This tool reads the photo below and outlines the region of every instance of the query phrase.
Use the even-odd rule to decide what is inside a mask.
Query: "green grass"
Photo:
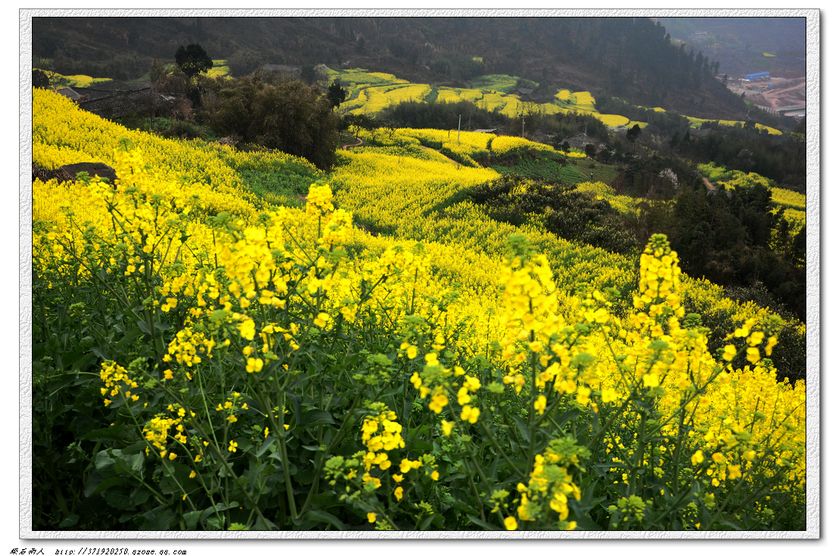
[[[469,84],[470,88],[507,93],[511,92],[516,89],[519,80],[518,77],[504,74],[491,74],[480,76],[470,81]]]
[[[570,186],[589,181],[611,182],[615,177],[618,171],[612,166],[599,163],[589,159],[568,159],[567,163],[563,164],[556,160],[549,158],[539,158],[535,159],[525,159],[509,165],[496,165],[492,168],[504,175],[511,175]]]
[[[569,166],[573,168],[583,176],[583,179],[578,181],[598,181],[606,183],[611,183],[617,175],[617,170],[615,166],[601,163],[590,159],[569,159]]]
[[[219,150],[219,156],[236,171],[244,183],[255,193],[267,201],[279,205],[297,207],[305,205],[305,195],[310,185],[321,180],[322,176],[318,170],[304,161],[298,161],[289,156],[287,159],[272,157],[268,153],[252,152],[237,155],[225,150]]]
[[[498,165],[491,167],[503,175],[516,176],[553,183],[568,184],[567,167],[553,160],[536,161],[532,160],[525,160],[512,165]]]

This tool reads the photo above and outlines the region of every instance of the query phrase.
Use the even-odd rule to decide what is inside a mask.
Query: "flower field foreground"
[[[445,131],[397,129],[393,131],[381,129],[363,136],[368,146],[339,152],[340,163],[330,177],[335,186],[338,205],[352,212],[360,224],[381,234],[423,242],[434,241],[500,259],[508,250],[508,239],[511,234],[522,234],[535,249],[548,257],[559,291],[584,297],[596,291],[617,290],[614,309],[620,313],[631,307],[633,290],[638,282],[639,274],[635,258],[582,243],[567,240],[532,224],[515,225],[494,219],[469,197],[470,190],[499,178],[499,174],[491,168],[472,166],[464,163],[463,157],[482,158],[496,142],[492,134],[470,132],[461,134],[461,144],[453,145]],[[804,324],[794,317],[783,317],[752,301],[738,301],[726,296],[724,288],[707,280],[683,276],[683,300],[686,311],[700,316],[702,324],[709,328],[708,339],[713,349],[723,348],[726,334],[750,317],[779,329],[776,365],[782,376],[803,377],[805,364]],[[475,275],[475,270],[456,262],[457,271]],[[454,146],[463,150],[453,154]],[[737,360],[745,365],[745,357]]]
[[[744,319],[727,337],[724,348],[712,351],[697,315],[685,314],[679,258],[662,235],[653,236],[642,256],[630,307],[619,311],[608,290],[572,295],[557,287],[554,268],[524,235],[511,235],[503,259],[471,252],[467,247],[372,236],[353,226],[352,214],[335,206],[329,185],[311,185],[304,208],[247,205],[249,196],[214,196],[221,186],[191,182],[186,196],[175,171],[160,167],[144,149],[128,147],[110,154],[120,176],[115,187],[96,178],[66,183],[34,181],[33,221],[34,528],[267,530],[286,529],[528,530],[799,529],[805,526],[805,384],[777,381],[771,358],[777,342],[771,320]]]

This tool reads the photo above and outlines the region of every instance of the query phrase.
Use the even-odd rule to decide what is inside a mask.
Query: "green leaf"
[[[301,417],[300,424],[305,427],[309,426],[328,425],[334,425],[335,421],[331,414],[325,411],[317,409],[313,409],[305,412]]]
[[[156,508],[145,513],[140,516],[141,520],[140,529],[146,530],[163,531],[167,531],[172,529],[176,523],[177,516],[171,509],[161,506]]]
[[[85,484],[84,493],[85,497],[90,497],[110,489],[111,487],[123,485],[126,483],[126,479],[118,476],[112,476],[107,478],[98,480],[91,480]]]
[[[518,417],[514,417],[514,421],[518,430],[518,431],[522,438],[526,442],[530,442],[530,431],[527,423],[522,419]]]
[[[665,341],[661,339],[657,339],[652,342],[649,345],[650,348],[656,351],[660,351],[668,348],[669,344]]]
[[[467,514],[466,516],[468,520],[485,530],[494,530],[499,528],[486,522],[475,516]]]
[[[64,518],[59,524],[59,528],[70,528],[76,525],[79,520],[79,516],[75,514],[71,514]]]
[[[97,347],[92,347],[94,348],[91,348],[92,353],[102,360],[106,361],[111,359],[109,355],[104,351]]]
[[[308,510],[302,517],[305,519],[309,519],[316,522],[327,523],[339,530],[345,530],[346,526],[342,521],[332,514],[328,512],[320,510]]]
[[[275,438],[270,437],[265,440],[258,450],[255,453],[255,457],[259,458],[263,455],[270,449],[274,446],[275,442]]]
[[[143,333],[147,335],[151,334],[151,329],[150,329],[145,321],[139,319],[135,321],[137,326]]]
[[[206,520],[208,530],[224,530],[224,520],[223,516],[218,516],[214,515]]]
[[[127,470],[129,470],[135,474],[142,474],[144,462],[145,461],[144,454],[141,452],[130,454],[118,449],[109,450],[115,461],[115,468],[117,472]]]
[[[98,441],[104,441],[125,440],[129,438],[130,430],[124,426],[117,425],[112,427],[99,428],[86,433],[81,438],[81,440]]]
[[[182,517],[184,521],[185,529],[189,530],[193,530],[197,529],[198,523],[203,513],[202,509],[185,513],[184,513]]]
[[[434,515],[429,515],[424,518],[417,526],[417,530],[428,530],[433,521],[436,516]]]
[[[109,452],[109,450],[102,450],[96,454],[94,461],[94,466],[97,471],[102,471],[113,466],[115,464],[115,460]]]
[[[139,506],[147,502],[151,495],[148,490],[142,489],[134,489],[129,496],[128,501],[133,507]]]

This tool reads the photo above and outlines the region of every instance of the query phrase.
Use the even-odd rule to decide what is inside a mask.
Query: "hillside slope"
[[[236,169],[245,164],[314,180],[322,177],[297,159],[277,152],[242,153],[202,142],[170,141],[126,129],[84,112],[56,93],[35,90],[33,111],[34,158],[42,167],[56,164],[60,155],[113,162],[118,176],[113,184],[80,176],[73,182],[33,180],[33,435],[33,528],[91,530],[539,530],[675,529],[802,530],[806,522],[806,384],[777,379],[772,359],[785,349],[775,334],[779,326],[751,306],[724,346],[714,347],[699,320],[716,318],[717,306],[691,316],[686,297],[706,285],[683,279],[678,258],[663,235],[654,235],[638,264],[529,230],[492,224],[458,196],[472,185],[496,177],[493,169],[462,167],[419,141],[425,130],[404,130],[393,144],[345,151],[330,185],[312,183],[303,209],[267,202]],[[568,273],[586,267],[636,279],[625,291],[588,289],[584,275]],[[375,226],[393,225],[393,234],[374,235],[353,224],[362,219]],[[630,522],[615,511],[641,506]],[[546,148],[517,140],[517,148]]]
[[[719,70],[733,76],[760,71],[769,71],[775,75],[796,77],[805,75],[806,39],[806,21],[802,18],[704,18],[660,18],[674,39],[684,42],[720,62]]]
[[[61,73],[80,73],[130,79],[146,73],[153,59],[170,60],[179,45],[199,41],[214,58],[234,58],[238,55],[253,55],[263,63],[300,65],[325,63],[340,66],[373,67],[403,75],[411,81],[462,84],[481,74],[515,74],[538,83],[533,100],[547,100],[561,87],[591,91],[596,95],[620,96],[638,104],[654,105],[698,116],[743,119],[746,106],[713,77],[713,62],[671,43],[664,27],[645,18],[40,18],[33,21],[33,53],[37,61],[45,60]]]

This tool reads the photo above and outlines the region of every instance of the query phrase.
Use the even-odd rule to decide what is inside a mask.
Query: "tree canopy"
[[[205,50],[198,44],[190,44],[186,46],[180,46],[176,52],[175,57],[176,64],[190,79],[198,74],[207,72],[212,67],[213,62]]]
[[[217,133],[236,136],[245,141],[304,157],[320,168],[327,168],[333,164],[338,140],[339,117],[334,114],[327,98],[316,88],[297,80],[268,83],[256,77],[238,79],[222,84],[216,92],[206,99],[205,110],[207,121]]]
[[[336,79],[329,85],[327,92],[327,96],[332,107],[336,107],[346,100],[347,96],[347,91],[341,86],[340,82]]]

